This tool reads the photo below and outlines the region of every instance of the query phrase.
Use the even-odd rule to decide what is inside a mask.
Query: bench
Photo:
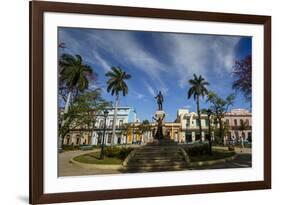
[[[84,145],[79,147],[81,148],[80,149],[84,151],[87,150],[91,150],[94,148],[90,145]]]

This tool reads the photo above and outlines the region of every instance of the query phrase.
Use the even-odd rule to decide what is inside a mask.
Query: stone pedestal
[[[165,113],[163,110],[157,110],[154,115],[157,120],[160,118],[161,119],[164,117],[163,121],[164,122],[165,121],[165,117],[163,116],[167,115]]]

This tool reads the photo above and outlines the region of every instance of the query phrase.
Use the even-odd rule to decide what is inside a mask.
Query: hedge
[[[186,147],[185,146],[185,151],[189,154],[187,155],[194,156],[199,156],[208,154],[209,150],[209,146],[208,143],[197,143],[195,144],[190,145]]]
[[[130,147],[126,148],[112,147],[105,147],[104,152],[105,156],[110,157],[118,158],[122,160],[124,160],[130,153],[134,148],[128,148]]]

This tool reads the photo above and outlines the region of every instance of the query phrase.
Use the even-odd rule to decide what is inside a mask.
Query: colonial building
[[[181,130],[181,137],[182,135],[184,139],[183,141],[187,143],[190,142],[199,141],[200,139],[199,123],[199,119],[197,113],[193,112],[189,112],[189,110],[187,109],[179,109],[177,113],[177,118],[176,122],[179,122],[181,127],[180,132]],[[207,115],[202,113],[201,116],[202,139],[204,141],[208,135],[209,135],[208,130],[209,123]],[[213,136],[213,133],[211,133],[211,136]]]
[[[149,122],[148,127],[145,131],[140,130],[142,124],[138,118],[135,110],[130,107],[118,107],[117,112],[115,137],[113,140],[112,128],[113,130],[114,108],[108,108],[109,113],[106,119],[105,137],[104,142],[106,145],[119,144],[145,144],[153,142],[157,129],[157,122]],[[179,143],[189,143],[201,140],[200,139],[199,124],[199,119],[196,112],[191,112],[187,109],[179,109],[177,112],[177,116],[175,122],[166,122],[164,119],[163,126],[163,135],[173,141]],[[252,135],[251,128],[252,124],[251,117],[251,113],[244,109],[234,109],[227,113],[226,113],[223,120],[227,129],[225,135],[225,140],[238,140],[242,138],[251,141]],[[92,131],[87,130],[84,126],[78,128],[80,129],[73,130],[67,135],[64,141],[64,144],[73,145],[79,145],[86,144],[97,145],[102,143],[105,122],[104,115],[96,116],[95,125]],[[214,128],[219,128],[218,124],[214,124],[213,118],[210,123],[206,114],[201,113],[202,141],[205,141],[210,134],[212,139],[214,139]],[[128,129],[124,134],[123,127],[124,124],[130,125]],[[212,128],[209,134],[209,122]]]
[[[242,109],[234,109],[230,112],[226,114],[224,119],[225,123],[229,128],[228,132],[226,134],[228,140],[239,140],[242,138],[245,140],[251,141],[252,139],[252,115],[248,110]]]
[[[128,143],[128,137],[123,135],[122,132],[122,128],[123,124],[132,124],[130,125],[137,124],[139,121],[136,114],[136,113],[134,109],[130,107],[118,107],[117,111],[116,124],[115,138],[113,140],[113,132],[112,134],[114,115],[114,108],[108,108],[109,113],[106,119],[106,126],[104,143],[107,144],[123,144]],[[103,115],[97,117],[94,130],[92,137],[92,144],[94,145],[101,144],[102,142],[105,120]]]

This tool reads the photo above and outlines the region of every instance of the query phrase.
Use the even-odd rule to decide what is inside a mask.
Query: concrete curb
[[[109,170],[118,170],[123,169],[125,168],[121,165],[110,165],[94,164],[82,163],[74,160],[75,157],[73,157],[73,158],[69,160],[69,163],[73,164],[75,166],[82,168],[88,169],[92,169]]]
[[[134,157],[136,152],[137,148],[132,151],[130,153],[123,162],[123,166],[126,166],[131,159],[133,157]]]
[[[225,163],[229,161],[231,161],[237,158],[237,156],[239,155],[235,154],[233,156],[222,159],[207,161],[191,162],[189,164],[190,167],[197,167],[204,166],[215,165],[221,163]]]
[[[190,159],[188,155],[184,149],[185,148],[180,147],[180,149],[181,151],[184,156],[184,158],[187,164],[190,165]]]

